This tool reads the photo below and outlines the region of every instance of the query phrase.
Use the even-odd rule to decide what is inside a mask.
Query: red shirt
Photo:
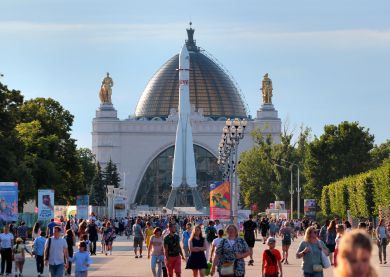
[[[271,258],[270,257],[266,252],[265,250],[263,253],[263,257],[264,269],[264,273],[268,275],[273,275],[279,272],[278,267],[278,261],[281,261],[281,255],[278,249],[273,249],[271,250],[270,250],[275,257],[276,259],[276,263],[273,263]]]

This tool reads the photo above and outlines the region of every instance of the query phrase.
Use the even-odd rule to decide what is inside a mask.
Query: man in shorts
[[[136,222],[133,226],[134,244],[133,244],[135,256],[135,258],[142,258],[142,252],[144,237],[142,230],[141,223],[141,219],[139,218],[137,218]],[[140,254],[138,257],[137,252],[137,248],[139,248],[139,252]]]
[[[169,229],[169,233],[164,239],[164,252],[166,261],[165,261],[168,272],[168,277],[173,277],[173,272],[175,271],[177,277],[181,277],[181,259],[185,260],[182,249],[180,245],[180,238],[176,231],[176,223],[169,223],[168,227]]]
[[[253,250],[255,242],[255,233],[257,226],[257,225],[253,220],[253,216],[251,215],[249,215],[249,219],[248,220],[244,222],[243,226],[244,234],[244,239],[246,242],[250,250],[250,261],[248,262],[248,266],[253,266],[254,261],[253,258]]]

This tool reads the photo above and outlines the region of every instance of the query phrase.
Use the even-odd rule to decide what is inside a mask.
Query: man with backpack
[[[67,269],[68,263],[68,246],[66,240],[60,236],[61,234],[61,227],[55,226],[53,230],[54,235],[46,240],[44,253],[45,265],[49,265],[50,277],[62,277],[64,274],[64,269]]]
[[[206,257],[207,261],[209,258],[209,254],[211,245],[213,241],[217,236],[216,237],[217,232],[215,227],[213,226],[215,225],[214,221],[210,220],[207,227],[205,229],[206,240],[207,242]]]
[[[282,269],[281,259],[281,255],[279,250],[275,249],[276,241],[274,237],[269,237],[267,240],[268,249],[267,249],[263,251],[262,260],[262,276],[267,277],[282,277],[283,272]]]

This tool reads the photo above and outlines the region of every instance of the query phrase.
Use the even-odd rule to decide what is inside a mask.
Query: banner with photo
[[[286,210],[285,201],[274,201],[274,208],[280,210]]]
[[[230,192],[230,181],[223,181],[225,182],[219,181],[221,182],[214,182],[210,184],[210,219],[215,220],[217,219],[222,220],[230,220],[231,203]]]
[[[89,196],[87,195],[80,195],[76,196],[77,215],[77,218],[80,219],[88,219],[88,212],[89,200]]]
[[[121,196],[116,196],[113,201],[114,207],[114,213],[116,218],[123,218],[127,216],[126,206],[127,198],[128,197]]]
[[[314,199],[304,199],[304,213],[305,217],[306,217],[312,220],[315,220],[316,216],[316,200]]]
[[[49,220],[53,218],[54,218],[54,190],[48,189],[42,189],[38,190],[38,220]]]
[[[17,221],[18,219],[18,183],[16,182],[0,182],[0,221],[4,222],[8,222]]]

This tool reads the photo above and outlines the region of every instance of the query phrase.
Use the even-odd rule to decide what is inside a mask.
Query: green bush
[[[386,163],[380,167],[370,171],[356,175],[344,178],[328,185],[323,187],[321,201],[322,214],[326,215],[334,214],[346,219],[348,208],[350,211],[353,218],[369,218],[373,216],[378,216],[378,208],[381,206],[386,206],[390,205],[390,163]]]

